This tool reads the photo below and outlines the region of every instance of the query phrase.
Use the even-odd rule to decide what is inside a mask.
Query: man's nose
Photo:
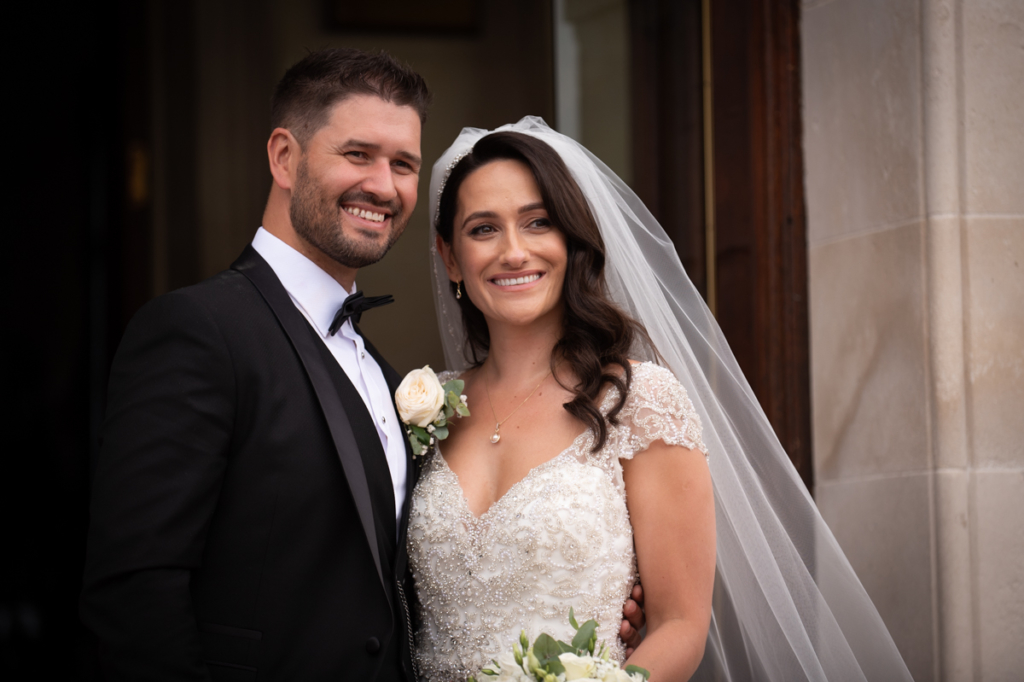
[[[365,192],[374,196],[383,201],[391,201],[397,196],[397,192],[390,164],[387,159],[377,159],[368,167],[366,175],[361,184],[361,189]]]

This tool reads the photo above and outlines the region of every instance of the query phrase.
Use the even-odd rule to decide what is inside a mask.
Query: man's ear
[[[302,150],[297,140],[288,129],[278,127],[273,130],[267,144],[269,167],[275,183],[283,189],[289,190],[293,188],[299,160],[301,159]]]
[[[455,258],[454,252],[451,246],[445,242],[440,235],[436,235],[436,247],[442,258],[450,281],[455,282],[461,282],[463,279],[460,268]]]

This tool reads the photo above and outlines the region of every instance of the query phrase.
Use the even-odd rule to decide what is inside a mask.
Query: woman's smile
[[[502,289],[520,291],[528,288],[528,286],[540,280],[544,273],[540,272],[524,274],[517,273],[503,274],[492,278],[488,281]]]

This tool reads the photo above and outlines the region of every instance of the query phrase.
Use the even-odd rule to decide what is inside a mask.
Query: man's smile
[[[377,223],[383,223],[390,215],[386,213],[373,211],[355,206],[347,206],[343,205],[342,209],[349,214],[362,219]]]

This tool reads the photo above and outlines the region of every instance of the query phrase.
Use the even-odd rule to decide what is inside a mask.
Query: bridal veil
[[[561,157],[589,202],[606,245],[606,281],[613,300],[644,325],[667,366],[687,389],[702,421],[715,494],[717,534],[717,560],[712,619],[704,658],[693,680],[912,680],[882,620],[780,444],[709,309],[686,274],[669,237],[632,190],[605,165],[574,140],[549,128],[539,117],[528,117],[494,131],[466,128],[434,165],[430,185],[432,272],[439,327],[449,370],[463,370],[467,365],[460,312],[451,295],[443,263],[434,246],[439,193],[451,168],[481,137],[496,131],[515,131],[536,137],[551,146]],[[633,358],[660,362],[638,348]]]

